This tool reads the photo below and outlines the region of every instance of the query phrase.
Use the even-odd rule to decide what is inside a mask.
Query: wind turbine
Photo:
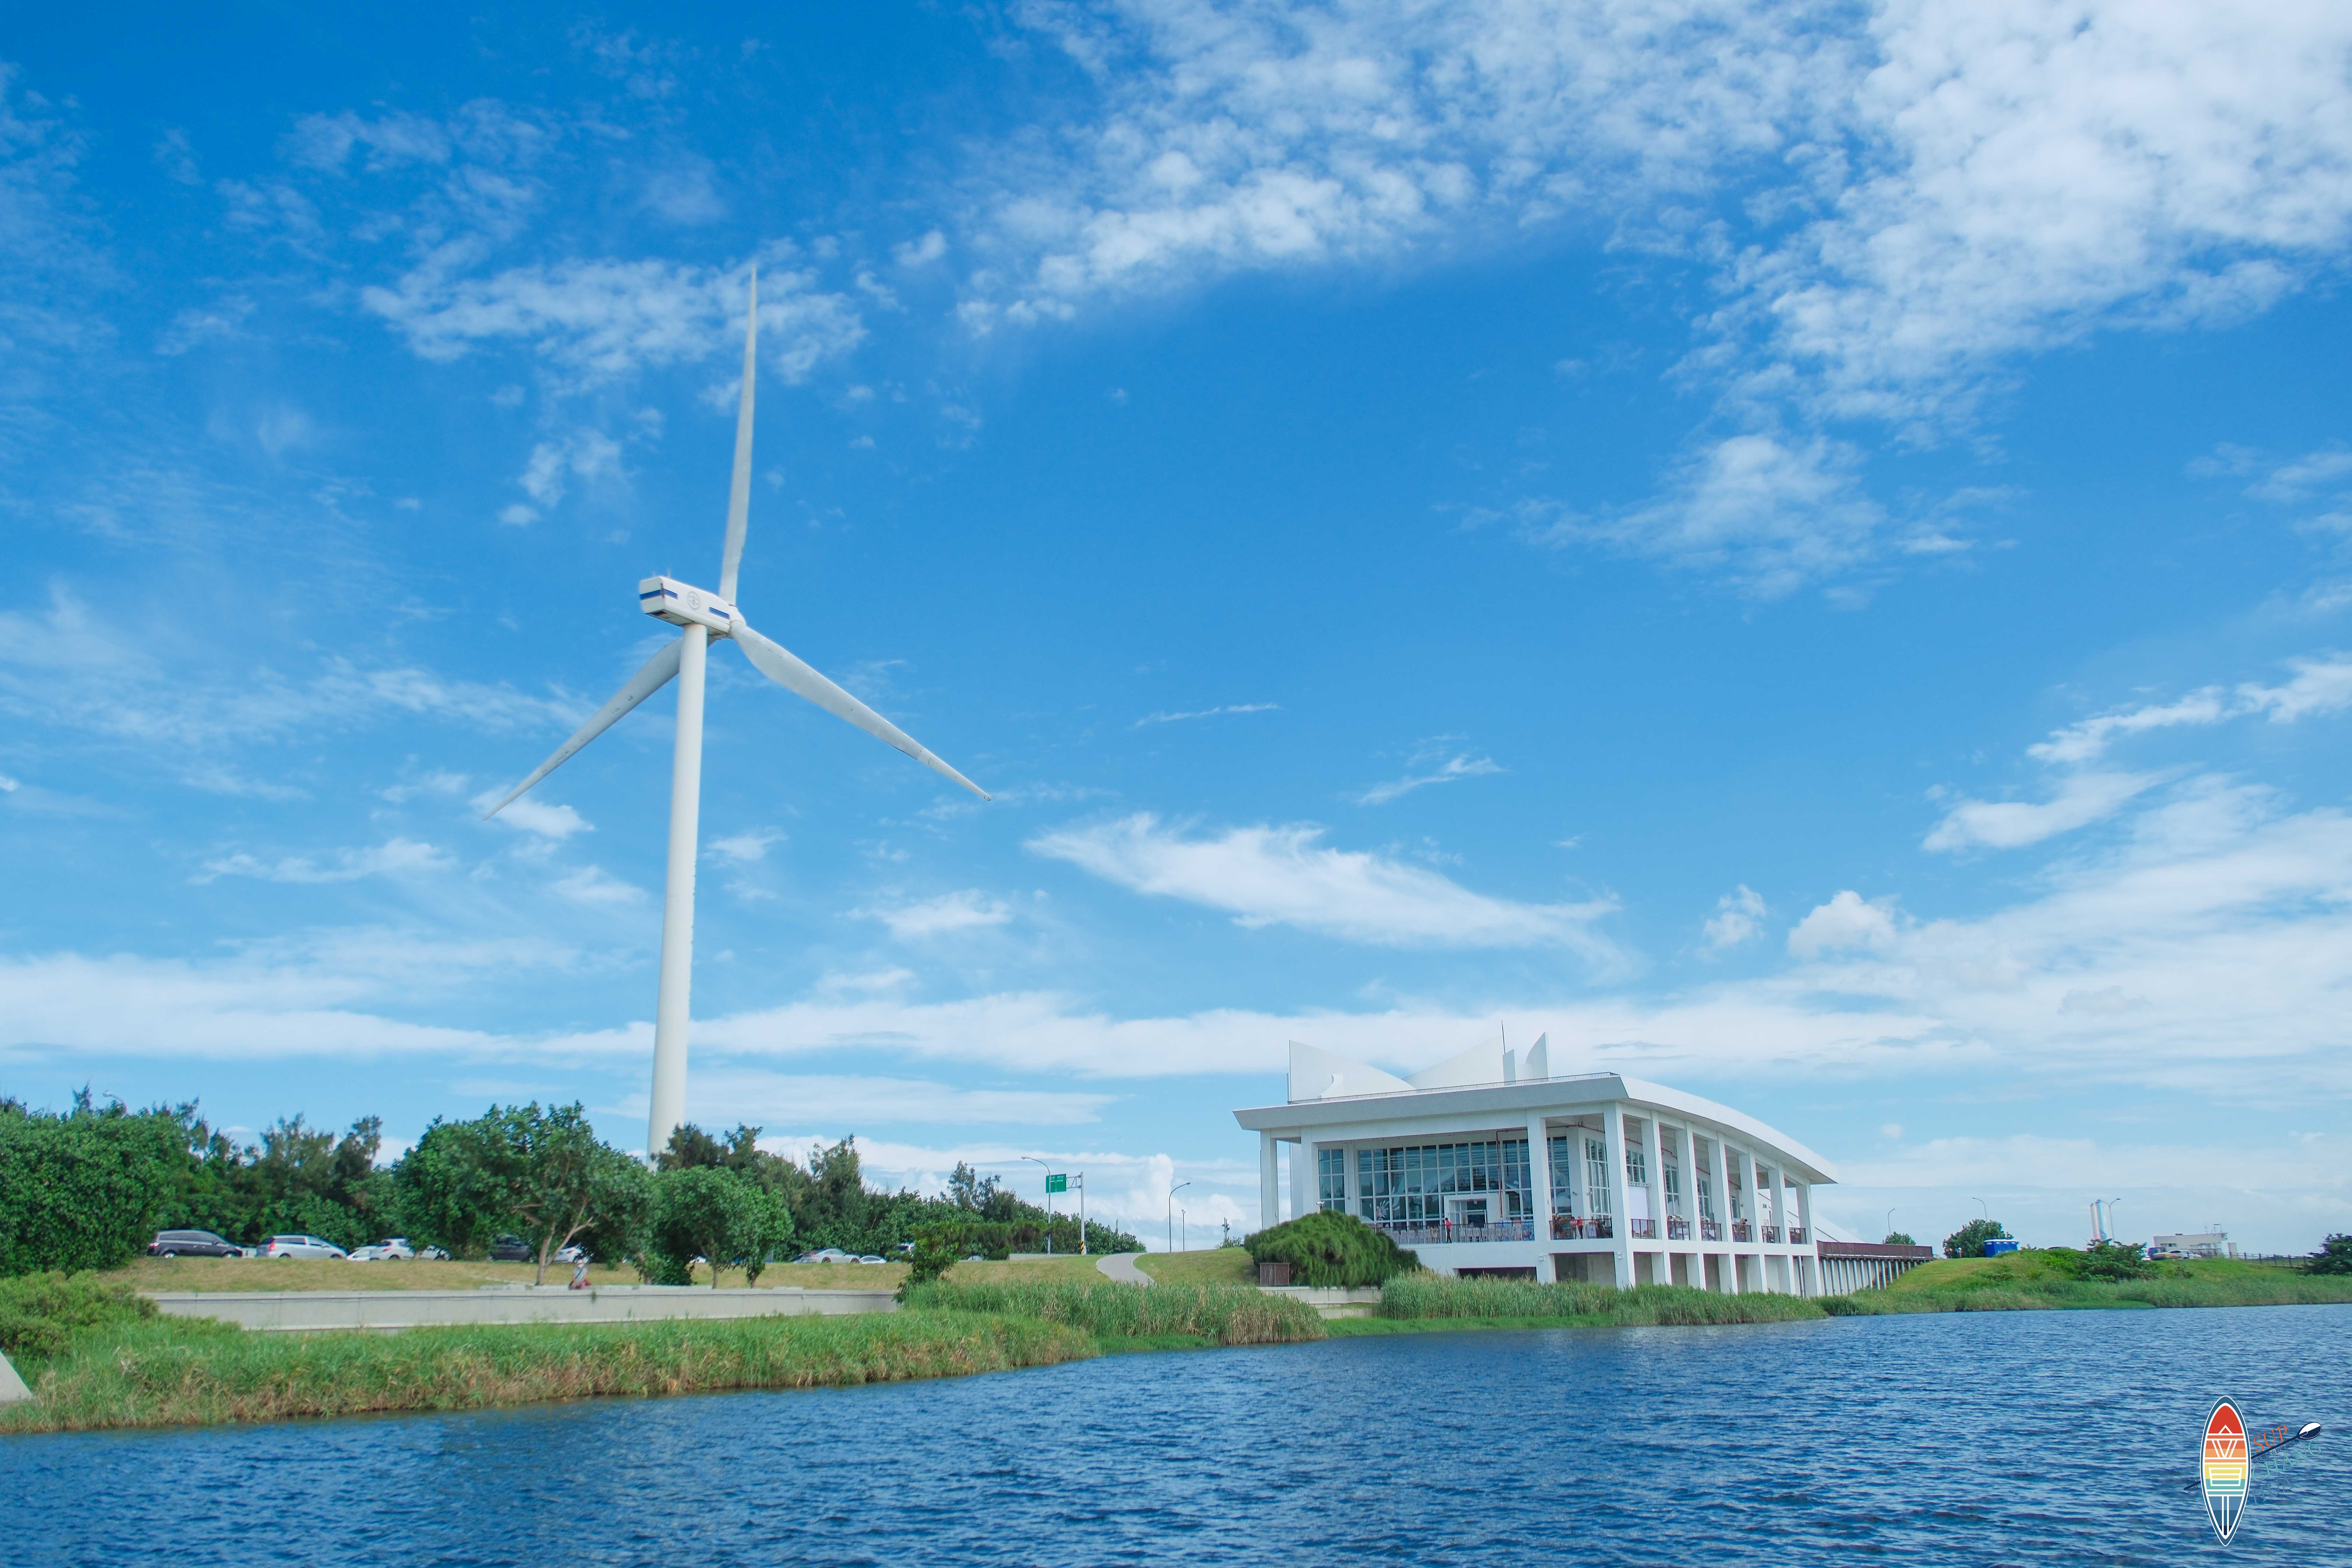
[[[715,594],[662,575],[639,584],[640,610],[683,628],[681,635],[659,650],[576,732],[483,816],[491,818],[674,678],[678,688],[647,1157],[661,1152],[684,1117],[706,656],[712,637],[733,641],[758,670],[781,686],[857,727],[982,797],[991,797],[962,774],[787,649],[751,628],[735,602],[748,517],[753,421],[757,308],[756,269],[752,270],[731,483],[718,590]]]

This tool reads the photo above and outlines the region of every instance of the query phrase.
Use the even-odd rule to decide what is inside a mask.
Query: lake
[[[2189,1482],[2210,1403],[2227,1393],[2254,1423],[2319,1419],[2328,1434],[2256,1467],[2251,1508],[2230,1555],[2253,1562],[2352,1563],[2352,1306],[2292,1309],[1974,1313],[1720,1328],[1418,1333],[1279,1348],[1141,1355],[958,1381],[810,1393],[756,1393],[195,1432],[0,1439],[0,1559],[13,1564],[578,1564],[1625,1563],[2175,1564],[2219,1549]]]

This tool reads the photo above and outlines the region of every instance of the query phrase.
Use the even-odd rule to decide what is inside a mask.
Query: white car
[[[352,1252],[349,1256],[351,1261],[401,1260],[413,1258],[417,1255],[405,1238],[393,1237],[379,1243],[362,1247]]]
[[[836,1247],[827,1247],[804,1254],[793,1261],[802,1263],[853,1263],[858,1260],[856,1256]]]
[[[866,1255],[854,1258],[855,1262],[861,1265],[879,1265],[885,1263],[886,1259],[878,1256]]]
[[[322,1238],[306,1235],[282,1235],[271,1237],[263,1252],[264,1257],[278,1258],[344,1259],[350,1257],[343,1249]]]

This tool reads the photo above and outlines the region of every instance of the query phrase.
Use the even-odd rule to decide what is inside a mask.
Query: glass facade
[[[1527,1139],[1521,1138],[1363,1149],[1358,1152],[1359,1216],[1371,1223],[1430,1225],[1477,1215],[1487,1221],[1529,1218],[1532,1215],[1530,1166]]]
[[[1343,1148],[1318,1148],[1317,1152],[1319,1206],[1321,1210],[1345,1213],[1347,1205],[1347,1179],[1346,1163],[1347,1151]]]
[[[1629,1142],[1625,1158],[1627,1178],[1631,1185],[1640,1186],[1647,1184],[1645,1152],[1642,1148]]]
[[[1570,1137],[1564,1135],[1551,1135],[1548,1140],[1548,1157],[1551,1193],[1551,1210],[1555,1215],[1573,1215],[1570,1160]]]
[[[1678,1166],[1669,1163],[1663,1168],[1664,1184],[1666,1205],[1669,1214],[1679,1215],[1684,1214],[1682,1196],[1681,1173]]]
[[[1610,1179],[1605,1141],[1600,1137],[1587,1136],[1584,1140],[1587,1170],[1586,1191],[1590,1216],[1606,1216],[1613,1214],[1611,1199],[1612,1184]]]

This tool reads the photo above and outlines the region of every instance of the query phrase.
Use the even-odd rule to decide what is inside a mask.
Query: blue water
[[[1141,1355],[981,1378],[856,1390],[595,1402],[491,1414],[322,1422],[243,1430],[0,1439],[0,1561],[11,1564],[819,1564],[1382,1563],[2172,1564],[2209,1556],[2256,1563],[2352,1563],[2352,1308],[1958,1314],[1704,1330],[1514,1331],[1398,1336],[1257,1350]],[[2214,1542],[2189,1480],[2205,1414],[2224,1392],[2255,1420],[2322,1420],[2329,1434],[2256,1468],[2252,1508],[2232,1548]]]

